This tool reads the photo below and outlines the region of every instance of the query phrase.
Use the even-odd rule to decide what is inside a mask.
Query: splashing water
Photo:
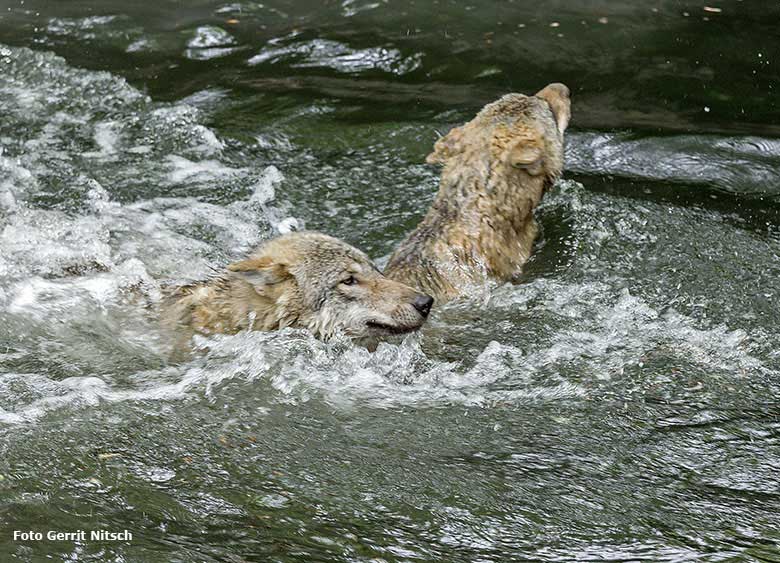
[[[454,116],[445,112],[425,122],[341,123],[344,109],[322,98],[294,104],[287,100],[253,117],[259,125],[234,124],[248,115],[231,95],[211,88],[174,103],[157,102],[112,73],[77,69],[53,54],[0,45],[0,425],[0,489],[5,495],[0,521],[24,527],[49,518],[62,528],[133,527],[135,542],[104,547],[116,560],[195,560],[207,544],[211,560],[280,556],[275,560],[506,561],[508,552],[545,560],[644,559],[677,561],[717,549],[721,555],[774,553],[776,521],[780,378],[776,308],[780,238],[770,215],[752,216],[759,184],[775,180],[771,140],[754,137],[709,138],[692,134],[664,140],[575,131],[569,137],[569,168],[582,176],[560,181],[537,210],[543,236],[520,284],[505,284],[436,309],[423,331],[369,351],[346,341],[320,342],[302,330],[196,338],[197,353],[185,363],[169,363],[166,335],[158,331],[156,309],[163,285],[202,278],[276,233],[310,226],[346,238],[382,260],[425,210],[435,187],[436,173],[418,164],[420,137]],[[221,27],[197,24],[175,44],[185,59],[200,62],[242,55],[248,67],[323,68],[348,76],[371,71],[403,77],[416,72],[426,59],[385,44],[362,47],[292,35],[251,50]],[[122,49],[154,52],[166,43],[119,17],[50,20],[49,36],[119,41],[115,31],[126,26]],[[691,204],[664,196],[665,183],[716,188]],[[29,558],[50,548],[11,545],[1,538],[0,553]],[[716,197],[745,197],[745,209],[724,211]],[[379,5],[350,2],[339,7],[353,18]],[[624,177],[603,190],[588,183],[597,174]],[[91,543],[83,553],[103,557]]]

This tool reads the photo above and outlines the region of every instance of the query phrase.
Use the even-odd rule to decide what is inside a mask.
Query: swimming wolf
[[[338,334],[357,339],[407,333],[420,328],[430,312],[433,302],[431,297],[404,284],[385,277],[364,253],[340,240],[323,234],[311,232],[293,232],[265,242],[247,258],[228,265],[225,271],[212,279],[178,287],[165,299],[163,315],[164,324],[179,331],[188,340],[192,334],[234,333],[244,329],[269,331],[289,327],[307,328],[318,337],[328,339]]]
[[[439,301],[445,301],[461,294],[471,286],[483,284],[490,279],[506,281],[518,275],[531,253],[538,229],[533,214],[544,193],[561,174],[563,163],[563,135],[570,118],[570,91],[564,84],[552,83],[531,97],[513,92],[484,107],[469,123],[455,128],[436,142],[426,162],[443,165],[438,193],[430,209],[419,225],[400,245],[391,257],[384,272],[388,277],[410,285],[433,296]]]

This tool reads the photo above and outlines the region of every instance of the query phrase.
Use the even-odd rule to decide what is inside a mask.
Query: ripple
[[[235,52],[236,48],[233,47],[236,43],[235,39],[226,31],[221,28],[214,26],[201,26],[196,29],[192,38],[188,41],[185,53],[185,57],[195,60],[208,60],[225,56]]]
[[[315,39],[309,41],[293,43],[282,47],[275,47],[280,41],[273,41],[256,55],[249,59],[248,64],[252,65],[286,63],[292,68],[328,68],[345,73],[357,73],[376,70],[397,75],[409,74],[421,66],[421,55],[403,56],[399,50],[391,47],[378,47],[362,49],[354,49],[337,41],[322,39]]]
[[[605,134],[601,133],[576,133],[567,137],[567,168],[576,172],[615,175],[685,183],[711,185],[740,194],[776,196],[780,194],[780,144],[776,140],[753,137],[732,138],[703,135],[690,135],[638,138],[626,133]]]
[[[520,284],[497,285],[483,296],[438,306],[421,333],[368,350],[348,342],[320,342],[302,330],[198,338],[192,359],[170,365],[154,311],[162,283],[201,277],[295,221],[289,211],[383,254],[415,223],[436,188],[436,173],[418,163],[431,143],[433,123],[371,117],[367,122],[332,101],[268,105],[265,92],[249,112],[236,111],[234,96],[217,87],[173,104],[155,102],[113,74],[74,69],[56,55],[0,46],[0,487],[8,498],[6,514],[19,529],[54,520],[66,530],[136,526],[134,542],[76,555],[130,560],[214,558],[334,560],[404,559],[503,561],[515,554],[539,560],[684,559],[771,556],[776,527],[780,342],[776,320],[780,241],[722,212],[618,193],[607,194],[566,179],[550,190],[537,213],[544,234]],[[676,182],[709,183],[747,194],[753,180],[771,180],[777,143],[756,137],[650,138],[580,132],[570,135],[575,170]],[[279,60],[347,72],[396,72],[406,60],[390,46],[380,52],[326,43],[322,50],[290,37],[265,48],[286,50]],[[243,119],[257,115],[258,126],[241,125],[234,138],[206,124]],[[231,48],[225,37],[204,35],[192,49]],[[336,10],[370,9],[370,3],[344,2]],[[362,93],[370,97],[394,82],[390,77]],[[414,100],[420,87],[404,83],[403,99]],[[30,560],[43,552],[19,551],[12,555]],[[354,82],[342,77],[339,91],[354,89]]]

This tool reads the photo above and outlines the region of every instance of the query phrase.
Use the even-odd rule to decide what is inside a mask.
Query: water
[[[780,285],[780,188],[775,45],[778,6],[747,2],[723,4],[720,13],[675,3],[468,3],[304,2],[49,2],[29,0],[0,7],[0,560],[133,561],[780,561],[780,329],[776,320]],[[425,212],[435,192],[438,172],[422,163],[437,135],[505,91],[532,91],[555,79],[573,87],[573,121],[567,137],[567,172],[538,211],[544,234],[522,281],[439,307],[421,333],[371,352],[344,342],[321,343],[302,331],[242,334],[198,341],[205,352],[183,364],[169,364],[154,313],[163,283],[201,278],[291,223],[340,236],[382,262]],[[13,542],[12,530],[131,530],[133,541]]]

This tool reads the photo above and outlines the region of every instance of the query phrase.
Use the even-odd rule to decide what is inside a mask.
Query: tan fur
[[[470,286],[483,283],[489,279],[508,280],[517,275],[530,255],[538,231],[533,213],[544,192],[561,174],[563,163],[563,133],[570,119],[569,89],[561,84],[550,84],[535,95],[509,94],[483,108],[473,120],[453,130],[437,141],[426,162],[444,164],[438,193],[427,215],[392,255],[385,271],[387,276],[423,290],[439,300],[451,299],[461,294]]]
[[[168,295],[163,307],[163,323],[179,334],[178,347],[194,334],[234,333],[243,330],[273,330],[289,327],[307,328],[320,337],[327,338],[340,334],[355,338],[367,338],[415,330],[423,324],[428,312],[420,303],[432,302],[429,297],[404,284],[386,278],[362,252],[339,240],[322,234],[304,232],[288,234],[266,242],[246,259],[229,265],[224,273],[213,279],[179,287]]]

